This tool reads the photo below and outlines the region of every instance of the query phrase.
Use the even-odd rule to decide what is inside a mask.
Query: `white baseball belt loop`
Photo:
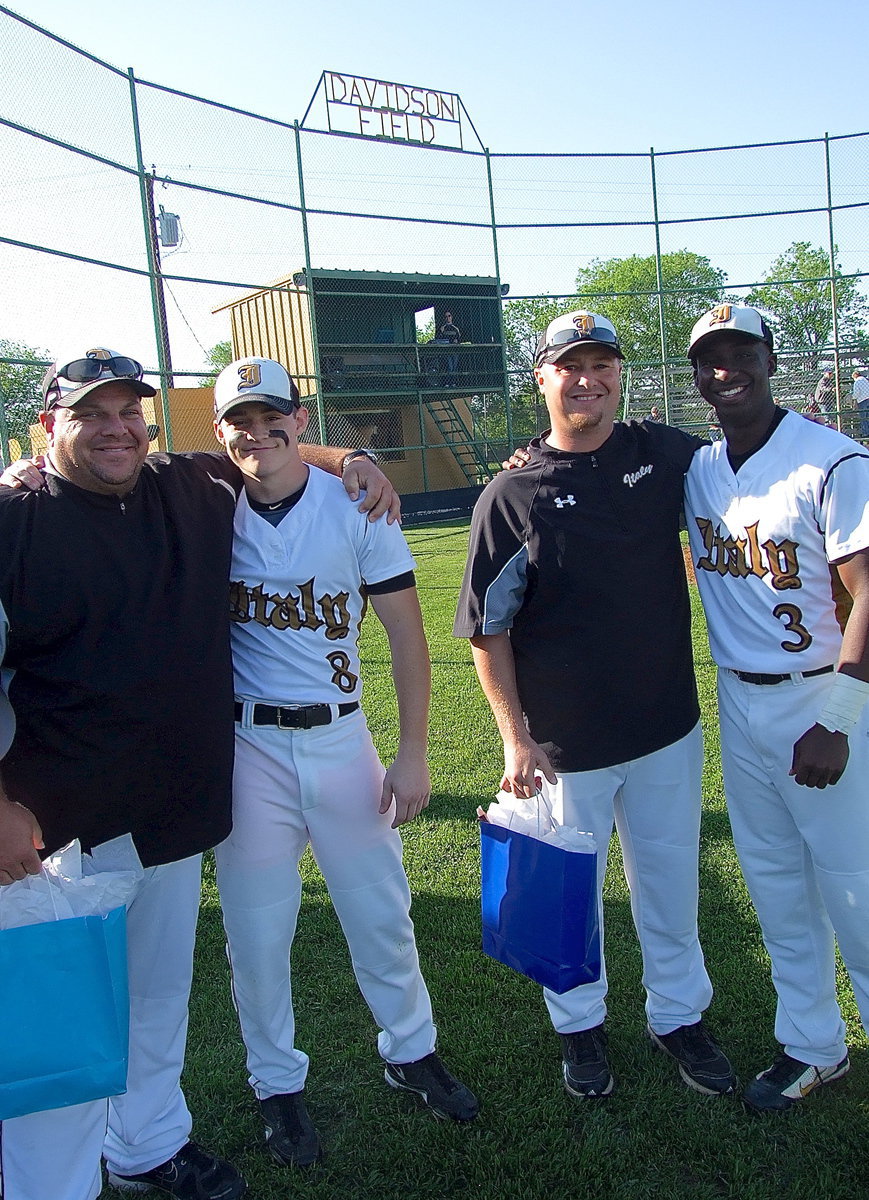
[[[244,729],[249,730],[254,728],[253,717],[255,705],[256,701],[244,700],[240,702],[242,705],[242,714],[241,721],[237,723]]]
[[[837,671],[820,713],[817,718],[817,723],[832,732],[841,732],[848,735],[856,724],[869,697],[869,683],[850,675]]]

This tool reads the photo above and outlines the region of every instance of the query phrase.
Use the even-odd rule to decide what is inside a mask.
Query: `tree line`
[[[804,352],[807,366],[816,367],[833,340],[833,306],[828,253],[806,242],[795,242],[774,260],[759,284],[740,296],[728,292],[726,274],[707,257],[685,249],[661,255],[661,290],[666,346],[662,346],[656,256],[597,259],[577,273],[575,295],[556,299],[532,298],[508,302],[504,311],[508,361],[512,371],[530,372],[538,333],[553,317],[571,309],[588,309],[608,316],[617,329],[627,361],[635,365],[684,359],[692,325],[700,313],[722,302],[745,303],[761,308],[774,332],[778,349]],[[869,307],[855,278],[843,276],[838,262],[834,271],[839,344],[869,350]]]

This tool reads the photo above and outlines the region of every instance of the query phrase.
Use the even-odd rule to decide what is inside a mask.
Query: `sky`
[[[611,0],[608,5],[481,0],[427,6],[394,0],[305,0],[185,0],[18,0],[10,9],[136,77],[285,121],[302,120],[324,69],[458,93],[483,145],[497,153],[632,153],[811,138],[869,131],[866,48],[869,44],[869,4],[864,0],[731,0],[729,5],[683,0]],[[137,184],[20,135],[7,134],[4,155],[18,165],[0,178],[0,234],[118,262],[144,255]],[[181,214],[186,243],[163,261],[166,272],[265,283],[304,264],[301,249],[268,211],[234,213],[178,186],[157,192],[156,201]],[[581,207],[634,221],[648,200],[648,160],[576,167],[573,179],[551,178],[552,162],[525,160],[495,164],[499,222],[582,219]],[[662,187],[670,203],[691,211],[735,212],[762,209],[774,186],[798,208],[822,203],[823,166],[817,146],[768,158],[765,176],[738,155],[662,162]],[[354,167],[359,144],[340,139],[343,176],[330,186],[326,170],[310,170],[308,203],[328,208],[349,180],[370,208],[391,203],[410,214],[423,196],[443,215],[476,220],[483,187],[439,168],[458,156],[385,151],[378,169]],[[8,297],[19,297],[19,320],[7,305],[0,335],[51,349],[82,337],[93,270],[0,246],[0,279]],[[112,97],[87,94],[101,73],[83,68],[79,89],[57,74],[50,54],[44,61],[0,63],[0,117],[21,111],[40,129],[79,111],[105,154],[129,139],[124,80],[113,79]],[[488,274],[490,246],[458,229],[446,248],[443,227],[418,226],[418,243],[393,226],[355,223],[352,247],[316,229],[325,264],[389,270],[438,270]],[[286,186],[294,167],[284,145],[282,162],[269,141],[251,145],[216,143],[216,122],[177,129],[161,143],[158,173],[243,191]],[[569,293],[577,268],[600,256],[638,252],[614,229],[601,247],[573,232],[503,235],[504,277],[513,285],[512,295],[544,291]],[[691,246],[724,263],[731,284],[757,279],[776,251],[797,239],[793,228],[783,229],[773,251],[768,229],[746,224],[698,227]],[[167,302],[180,359],[198,370],[207,347],[228,336],[228,318],[210,310],[228,298],[225,291],[175,284]],[[101,275],[98,287],[126,345],[137,344],[151,317],[147,288],[133,277]],[[855,209],[844,270],[865,270],[869,257],[865,220]],[[821,218],[795,225],[798,235],[823,246],[826,228]],[[866,201],[859,162],[851,162],[847,201]],[[394,177],[398,161],[415,164],[417,183]],[[682,248],[689,236],[681,225],[663,250]],[[0,61],[10,23],[0,16]]]
[[[869,126],[866,55],[869,44],[869,7],[864,0],[731,0],[728,4],[689,0],[609,0],[609,4],[537,3],[532,0],[478,0],[427,6],[394,0],[330,0],[326,3],[294,0],[185,0],[18,0],[11,9],[121,68],[133,67],[142,78],[285,120],[301,119],[324,68],[459,93],[484,144],[494,151],[624,151],[677,149],[859,132]]]

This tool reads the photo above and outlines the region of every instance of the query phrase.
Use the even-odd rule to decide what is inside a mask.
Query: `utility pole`
[[[174,385],[162,273],[159,243],[156,231],[156,217],[154,201],[154,181],[155,167],[152,166],[152,173],[144,173],[147,222],[147,231],[154,268],[154,295],[160,343],[162,364],[165,372],[166,384],[169,388]]]

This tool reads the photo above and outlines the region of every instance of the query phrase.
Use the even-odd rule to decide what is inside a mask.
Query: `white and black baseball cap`
[[[534,360],[535,367],[544,363],[554,363],[576,345],[591,343],[607,347],[620,357],[624,357],[620,348],[615,327],[605,316],[583,310],[579,310],[559,316],[549,323],[538,339]]]
[[[726,303],[717,306],[701,316],[692,328],[688,350],[688,357],[693,359],[697,352],[700,344],[708,337],[724,331],[735,331],[764,342],[772,352],[774,345],[772,333],[758,310],[750,306],[742,306]]]
[[[276,361],[254,356],[249,356],[232,362],[222,370],[215,381],[214,392],[215,421],[220,422],[232,408],[250,401],[268,403],[277,411],[290,416],[301,404],[299,391],[294,381],[283,366]]]
[[[71,407],[100,387],[110,383],[122,382],[129,385],[140,398],[154,397],[157,391],[143,380],[144,369],[139,361],[102,346],[78,350],[58,356],[47,369],[41,381],[45,412],[55,407]]]

